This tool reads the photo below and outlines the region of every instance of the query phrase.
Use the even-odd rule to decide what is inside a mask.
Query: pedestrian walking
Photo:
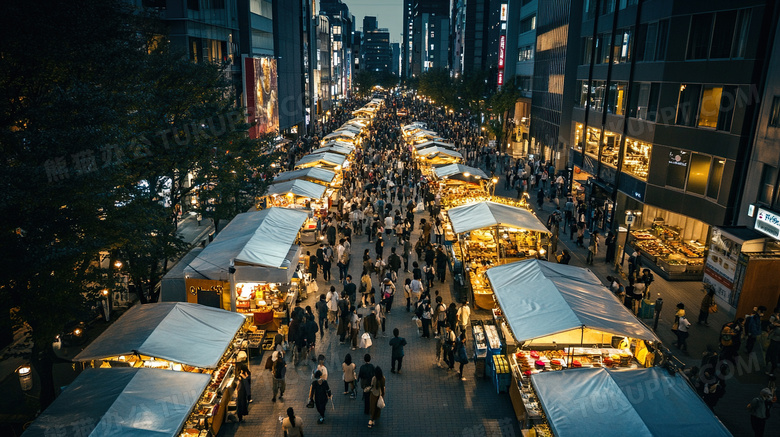
[[[674,344],[682,351],[687,351],[687,339],[689,335],[688,330],[691,324],[684,315],[683,315],[678,318],[676,333],[677,337],[677,342]]]
[[[368,393],[375,373],[375,369],[374,365],[370,363],[371,359],[370,354],[364,354],[364,363],[360,368],[358,375],[358,378],[360,382],[360,386],[363,392],[364,410],[364,414],[366,415],[370,414],[370,394]]]
[[[381,411],[384,407],[384,399],[386,394],[385,389],[385,379],[381,367],[377,366],[374,370],[374,376],[371,381],[370,388],[370,419],[367,427],[372,428],[376,423],[380,417]]]
[[[395,373],[400,374],[403,360],[404,356],[404,348],[407,344],[406,340],[399,336],[399,329],[394,327],[393,332],[393,338],[388,342],[392,349],[391,354],[391,373]],[[397,371],[396,368],[396,362],[397,364]]]
[[[322,378],[323,375],[321,371],[316,370],[314,374],[315,379],[311,384],[309,392],[309,402],[314,404],[320,416],[318,420],[318,424],[323,424],[325,419],[325,414],[326,406],[332,395],[328,382]]]
[[[463,381],[467,381],[463,372],[464,367],[469,361],[465,345],[466,337],[465,333],[461,333],[457,338],[455,344],[455,352],[454,356],[459,364],[458,374],[462,382]]]
[[[747,406],[747,408],[750,413],[751,426],[755,437],[763,437],[765,433],[766,422],[770,415],[770,410],[773,404],[772,401],[775,395],[770,388],[765,388],[760,391],[759,396],[753,398]]]
[[[713,300],[715,292],[715,289],[709,289],[705,295],[702,299],[699,313],[698,322],[699,325],[703,324],[708,326],[708,319],[712,306],[714,302]]]
[[[757,339],[762,334],[761,326],[762,322],[761,320],[767,308],[763,305],[758,307],[754,307],[752,314],[745,318],[745,333],[747,336],[746,347],[746,351],[748,354],[752,352]]]
[[[613,231],[609,231],[605,239],[605,246],[606,250],[605,263],[609,264],[614,262],[615,259],[616,243],[617,238]]]
[[[343,377],[344,385],[344,395],[350,395],[351,400],[356,398],[356,390],[355,385],[357,377],[355,369],[356,368],[356,364],[352,362],[351,354],[347,353],[344,360],[342,364]]]
[[[248,415],[248,388],[247,390],[248,383],[243,372],[239,372],[237,380],[233,385],[234,391],[236,394],[236,414],[238,418],[238,423],[243,422],[243,417]]]
[[[317,312],[319,330],[321,340],[324,336],[324,333],[328,326],[327,318],[328,314],[328,306],[325,294],[320,294],[319,300],[315,303],[315,308]]]
[[[278,399],[283,402],[283,395],[286,387],[286,383],[285,379],[286,375],[286,364],[283,353],[275,350],[272,355],[272,378],[273,376],[272,385],[272,402],[276,402],[277,396],[277,391],[279,394]]]
[[[599,242],[598,236],[599,236],[598,231],[594,231],[590,236],[588,247],[588,253],[586,261],[587,264],[592,265],[595,258],[598,252]]]
[[[469,301],[465,301],[458,310],[457,313],[458,331],[458,335],[465,333],[469,327],[470,321],[471,310],[469,306]]]
[[[335,326],[338,322],[338,312],[339,296],[334,286],[330,286],[330,290],[326,296],[326,300],[328,311],[328,321],[331,326]]]
[[[287,408],[287,417],[283,419],[282,424],[283,433],[283,437],[304,437],[303,428],[303,422],[302,418],[296,417],[294,411],[292,407]]]

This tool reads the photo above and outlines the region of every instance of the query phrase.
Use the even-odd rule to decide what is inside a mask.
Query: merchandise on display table
[[[695,275],[703,272],[705,246],[696,240],[684,240],[680,239],[681,232],[680,228],[657,224],[651,229],[643,229],[632,231],[630,244],[654,264],[661,268],[663,272],[671,275],[678,274],[691,274]]]

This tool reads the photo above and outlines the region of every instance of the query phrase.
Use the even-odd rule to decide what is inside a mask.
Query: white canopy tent
[[[311,152],[312,154],[329,153],[333,153],[348,156],[355,152],[355,147],[345,147],[341,145],[324,145],[324,146],[315,150]]]
[[[304,156],[296,162],[296,168],[316,165],[320,163],[335,167],[341,166],[345,163],[346,159],[344,155],[326,152],[324,153],[312,153]]]
[[[521,229],[549,234],[550,232],[546,227],[534,214],[527,210],[490,201],[473,203],[452,208],[447,211],[454,233],[458,234],[474,230],[499,226]]]
[[[351,124],[346,123],[334,131],[335,132],[345,131],[352,132],[358,134],[362,131],[362,128],[358,126]]]
[[[654,367],[634,370],[614,370],[602,368],[587,368],[532,374],[531,379],[553,434],[557,437],[612,434],[643,437],[664,436],[708,437],[732,436],[729,432],[679,373],[670,374],[666,369]]]
[[[89,361],[125,355],[139,354],[199,368],[212,369],[216,368],[236,334],[246,320],[242,315],[198,304],[178,302],[160,303],[134,306],[124,314],[79,354],[75,357],[75,361]]]
[[[489,177],[483,170],[461,164],[450,164],[434,168],[434,172],[437,179],[442,179],[455,176],[460,177],[465,180],[468,179],[489,179]]]
[[[572,266],[531,259],[489,268],[486,273],[496,298],[513,333],[518,341],[522,342],[576,330],[578,332],[585,329],[644,340],[659,341],[654,332],[638,320],[601,282],[590,270]]]
[[[462,159],[464,157],[460,153],[451,149],[445,147],[437,146],[432,146],[417,150],[417,155],[426,157],[434,155],[444,155],[448,156]]]
[[[336,140],[331,140],[326,142],[325,142],[320,146],[323,147],[338,146],[350,149],[355,152],[356,148],[352,143]]]
[[[113,368],[109,369],[87,369],[79,375],[47,409],[32,423],[22,435],[26,437],[47,437],[57,435],[115,437],[131,435],[141,437],[177,437],[210,380],[210,375],[206,374],[139,368]]]
[[[235,282],[262,282],[285,283],[291,279],[298,261],[300,246],[294,244],[302,227],[308,216],[306,212],[285,208],[269,208],[264,210],[239,214],[233,219],[184,271],[191,278],[227,281],[231,260],[235,260]]]
[[[327,187],[323,185],[301,179],[295,179],[287,181],[281,182],[269,186],[266,195],[280,195],[293,194],[294,196],[305,197],[313,199],[321,199],[324,195]]]
[[[414,145],[415,150],[421,151],[432,147],[437,147],[444,148],[450,150],[455,150],[455,145],[452,143],[445,142],[438,139],[433,139],[433,140],[420,143]]]
[[[309,179],[315,182],[327,185],[332,183],[336,177],[336,173],[334,171],[318,167],[311,167],[307,168],[279,173],[274,179],[275,183],[287,181],[295,179]]]

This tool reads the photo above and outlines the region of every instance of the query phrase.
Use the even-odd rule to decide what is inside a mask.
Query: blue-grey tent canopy
[[[124,314],[79,354],[75,357],[74,361],[87,361],[138,353],[143,355],[200,368],[212,369],[216,367],[238,331],[246,320],[243,315],[192,303],[181,303],[163,302],[161,303],[134,306]]]
[[[295,179],[307,179],[317,183],[321,183],[326,185],[331,183],[336,178],[336,173],[328,169],[317,167],[310,167],[308,168],[283,172],[279,174],[274,178],[274,182],[282,182]]]
[[[304,156],[296,162],[296,168],[301,166],[313,164],[322,163],[334,166],[339,166],[343,165],[347,158],[343,155],[327,152],[323,153],[312,153]]]
[[[186,421],[210,379],[210,375],[205,374],[141,368],[113,368],[109,369],[87,369],[79,375],[47,409],[34,421],[22,435],[26,437],[73,436],[117,437],[122,436],[153,437],[178,436]]]
[[[532,259],[488,268],[486,275],[511,329],[518,341],[526,341],[552,335],[585,328],[597,331],[644,340],[659,341],[652,330],[638,320],[601,282],[590,270],[582,268]]]
[[[437,178],[439,179],[451,177],[457,177],[464,180],[475,180],[484,179],[486,180],[490,177],[481,169],[459,164],[448,164],[450,165],[445,165],[434,168],[434,172]]]
[[[287,208],[273,207],[261,211],[238,214],[196,258],[184,270],[187,277],[226,281],[232,260],[236,269],[235,281],[240,282],[254,282],[285,283],[289,281],[299,260],[300,247],[295,244],[299,232],[308,217],[306,212]]]
[[[293,179],[293,180],[276,183],[269,186],[266,195],[284,195],[291,193],[296,196],[314,199],[321,199],[326,191],[327,187],[323,185],[301,179]]]
[[[718,437],[732,435],[711,411],[679,373],[671,374],[665,369],[655,367],[635,370],[610,370],[602,368],[587,368],[531,374],[531,379],[553,434],[557,437],[611,435],[629,435],[633,437],[652,436]]]
[[[483,201],[451,208],[447,211],[454,233],[458,234],[474,230],[498,226],[525,230],[550,234],[550,232],[542,222],[531,212],[525,209],[490,201]]]

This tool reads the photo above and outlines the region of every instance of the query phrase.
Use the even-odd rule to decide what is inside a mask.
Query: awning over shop
[[[332,139],[335,139],[341,137],[346,138],[351,141],[351,140],[355,138],[358,134],[348,131],[336,131],[327,135],[322,139],[326,141]]]
[[[210,375],[206,374],[139,368],[114,368],[110,369],[87,369],[79,375],[47,409],[34,421],[22,435],[26,437],[65,436],[151,436],[155,437],[178,436],[190,413],[210,380]]]
[[[343,165],[346,160],[345,156],[339,154],[324,152],[326,153],[314,153],[306,155],[296,162],[296,167],[304,166],[313,164],[322,163],[334,166],[339,166]]]
[[[345,124],[340,127],[333,132],[338,132],[345,131],[352,132],[358,134],[362,131],[361,127],[350,124]]]
[[[326,147],[335,146],[342,147],[350,149],[355,152],[356,148],[353,144],[352,144],[348,142],[336,140],[331,140],[322,144],[321,147]]]
[[[311,152],[312,154],[329,153],[333,153],[348,156],[355,152],[355,147],[346,147],[339,145],[328,145],[317,149]]]
[[[263,280],[267,282],[283,282],[263,278],[258,267],[266,267],[276,270],[294,268],[297,263],[297,258],[291,258],[293,252],[300,249],[294,244],[299,232],[308,216],[306,212],[285,208],[274,207],[259,211],[239,214],[233,219],[185,270],[192,277],[200,277],[213,280],[227,280],[227,273],[231,260],[235,260],[236,271],[236,280],[240,282]]]
[[[449,143],[442,141],[436,140],[431,141],[427,141],[423,143],[413,145],[416,151],[417,149],[417,153],[420,153],[420,151],[434,147],[439,147],[448,150],[455,150],[455,144]]]
[[[464,157],[458,152],[444,147],[436,146],[424,148],[418,150],[417,153],[420,156],[429,157],[435,155],[441,155],[453,157],[462,159]]]
[[[243,315],[197,304],[177,302],[158,303],[134,306],[106,329],[100,336],[75,357],[75,361],[87,361],[125,355],[139,354],[200,368],[212,369],[216,367],[233,339],[245,320]]]
[[[293,180],[277,183],[276,183],[268,187],[267,195],[284,195],[291,193],[296,196],[318,199],[322,198],[327,188],[326,186],[300,179],[295,179]]]
[[[499,226],[521,229],[538,232],[551,233],[544,224],[532,213],[528,210],[489,201],[484,201],[456,207],[449,209],[447,213],[451,221],[454,233],[458,234],[474,230]]]
[[[451,164],[437,167],[433,170],[437,178],[440,179],[455,176],[462,176],[467,179],[471,178],[476,179],[488,179],[489,177],[485,172],[480,169],[460,164]]]
[[[494,293],[511,328],[518,341],[526,341],[559,333],[586,328],[621,336],[654,341],[658,340],[653,331],[642,323],[620,302],[613,295],[589,269],[530,259],[489,268],[486,273]]]
[[[705,437],[732,436],[678,372],[671,376],[667,370],[657,367],[629,370],[614,370],[602,368],[587,368],[532,374],[531,378],[553,434],[557,437],[595,435],[668,436]]]
[[[336,176],[334,171],[322,168],[314,167],[284,172],[277,175],[274,179],[275,183],[296,179],[310,179],[313,181],[321,182],[326,185],[332,183]]]

